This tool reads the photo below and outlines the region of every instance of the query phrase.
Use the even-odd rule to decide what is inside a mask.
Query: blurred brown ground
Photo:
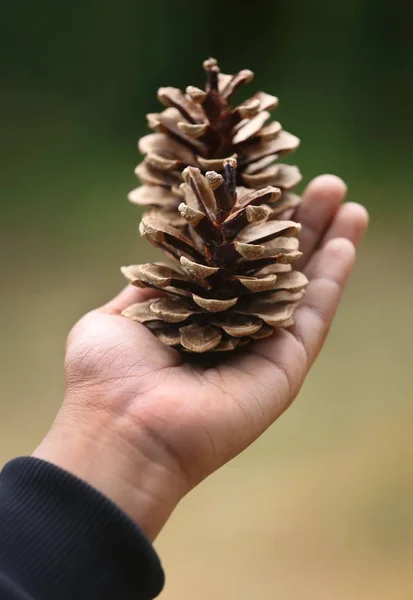
[[[359,260],[328,342],[295,405],[252,448],[208,480],[182,502],[156,543],[168,575],[164,600],[221,598],[239,600],[254,598],[323,599],[403,600],[413,598],[413,466],[411,344],[413,280],[405,276],[411,271],[411,253],[401,234],[382,230],[374,222],[359,254]],[[61,401],[63,344],[66,332],[76,317],[115,292],[122,279],[116,276],[116,257],[137,253],[136,245],[121,240],[113,255],[102,247],[99,262],[94,254],[82,258],[82,248],[72,262],[56,255],[47,269],[42,266],[45,257],[35,240],[31,256],[12,255],[2,279],[8,283],[1,316],[3,339],[1,350],[1,374],[2,420],[0,426],[0,461],[32,450],[47,429]]]

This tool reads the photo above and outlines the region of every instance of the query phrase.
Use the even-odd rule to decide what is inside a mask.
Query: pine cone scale
[[[211,170],[223,174],[225,158],[234,157],[238,159],[238,183],[257,189],[272,184],[284,190],[294,186],[300,179],[297,174],[293,177],[281,174],[276,182],[272,172],[267,173],[266,168],[271,165],[283,154],[295,150],[299,144],[298,138],[283,130],[281,124],[275,121],[266,124],[270,116],[270,111],[278,107],[278,100],[275,96],[259,91],[239,106],[232,107],[230,103],[232,96],[239,87],[251,81],[253,76],[252,71],[244,70],[233,76],[221,74],[215,58],[204,62],[207,79],[206,89],[202,90],[193,86],[188,86],[185,92],[173,87],[159,88],[158,98],[166,107],[163,112],[148,115],[148,125],[158,133],[143,137],[139,145],[140,151],[148,157],[144,160],[145,168],[137,169],[137,174],[146,185],[158,185],[171,189],[178,186],[183,180],[183,171],[187,165],[200,168],[203,172]]]
[[[251,81],[253,73],[245,70],[233,76],[220,73],[216,60],[210,59],[203,64],[208,77],[205,91],[189,85],[185,92],[173,87],[160,88],[157,96],[166,107],[162,112],[148,115],[149,126],[155,131],[139,140],[139,149],[147,156],[135,171],[144,184],[130,193],[129,198],[133,203],[150,208],[140,223],[140,234],[164,252],[171,261],[171,265],[162,263],[134,265],[121,269],[132,286],[154,288],[160,296],[128,307],[123,315],[149,328],[161,343],[185,352],[227,352],[272,335],[275,329],[291,325],[295,306],[305,293],[306,277],[291,266],[301,255],[298,239],[301,226],[289,218],[301,198],[290,191],[302,178],[297,167],[276,162],[279,156],[294,150],[299,146],[299,138],[287,132],[275,121],[268,123],[270,113],[278,104],[278,98],[260,91],[238,106],[230,106],[231,98],[240,86]]]

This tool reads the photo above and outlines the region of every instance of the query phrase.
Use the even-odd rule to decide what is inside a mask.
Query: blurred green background
[[[411,142],[413,131],[413,4],[398,0],[387,1],[349,0],[344,3],[259,1],[248,4],[211,0],[207,3],[115,1],[16,0],[0,3],[1,252],[1,391],[0,462],[32,450],[46,431],[63,397],[62,357],[65,334],[81,314],[112,296],[123,283],[118,265],[146,261],[149,246],[141,245],[137,236],[138,211],[126,201],[126,193],[135,185],[133,169],[139,158],[135,142],[146,130],[145,112],[159,110],[155,92],[160,85],[203,85],[202,59],[216,56],[225,72],[249,67],[257,73],[250,90],[263,89],[280,97],[277,118],[303,141],[294,159],[302,169],[305,183],[320,172],[335,172],[349,183],[349,198],[366,204],[371,213],[371,228],[359,254],[359,261],[328,343],[295,405],[260,441],[185,499],[156,543],[168,574],[164,600],[192,598],[314,600],[405,600],[413,598],[413,396],[411,347],[413,282],[412,271],[413,179]]]

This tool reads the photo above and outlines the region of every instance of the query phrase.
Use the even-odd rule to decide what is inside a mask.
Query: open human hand
[[[293,401],[324,342],[355,260],[355,249],[367,226],[368,218],[364,207],[353,203],[342,204],[346,189],[342,181],[332,175],[323,175],[310,182],[294,218],[302,224],[300,249],[304,254],[298,266],[309,278],[307,292],[294,314],[295,326],[278,331],[271,337],[248,346],[245,352],[223,357],[218,364],[207,364],[201,360],[186,362],[178,352],[165,346],[144,326],[119,315],[130,304],[149,298],[153,291],[129,287],[104,306],[87,314],[75,325],[68,338],[66,358],[66,397],[62,408],[51,430],[34,455],[59,465],[89,482],[113,500],[138,522],[151,539],[155,537],[180,499],[203,479],[241,452],[264,432]]]

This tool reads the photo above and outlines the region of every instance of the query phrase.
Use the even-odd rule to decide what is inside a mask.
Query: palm
[[[129,288],[101,309],[88,314],[75,327],[69,339],[67,358],[68,398],[72,388],[80,386],[93,391],[91,405],[102,407],[117,415],[121,410],[162,443],[178,463],[192,486],[241,451],[260,435],[293,401],[324,341],[354,261],[354,248],[368,224],[365,210],[354,204],[340,205],[345,192],[343,184],[334,177],[324,176],[314,181],[309,187],[296,217],[303,225],[301,248],[305,255],[301,267],[310,281],[307,294],[295,313],[295,325],[288,330],[279,331],[275,336],[256,343],[243,354],[231,356],[218,364],[206,364],[204,358],[184,364],[178,352],[164,346],[145,328],[120,316],[120,312],[129,304],[143,298],[149,292]]]

